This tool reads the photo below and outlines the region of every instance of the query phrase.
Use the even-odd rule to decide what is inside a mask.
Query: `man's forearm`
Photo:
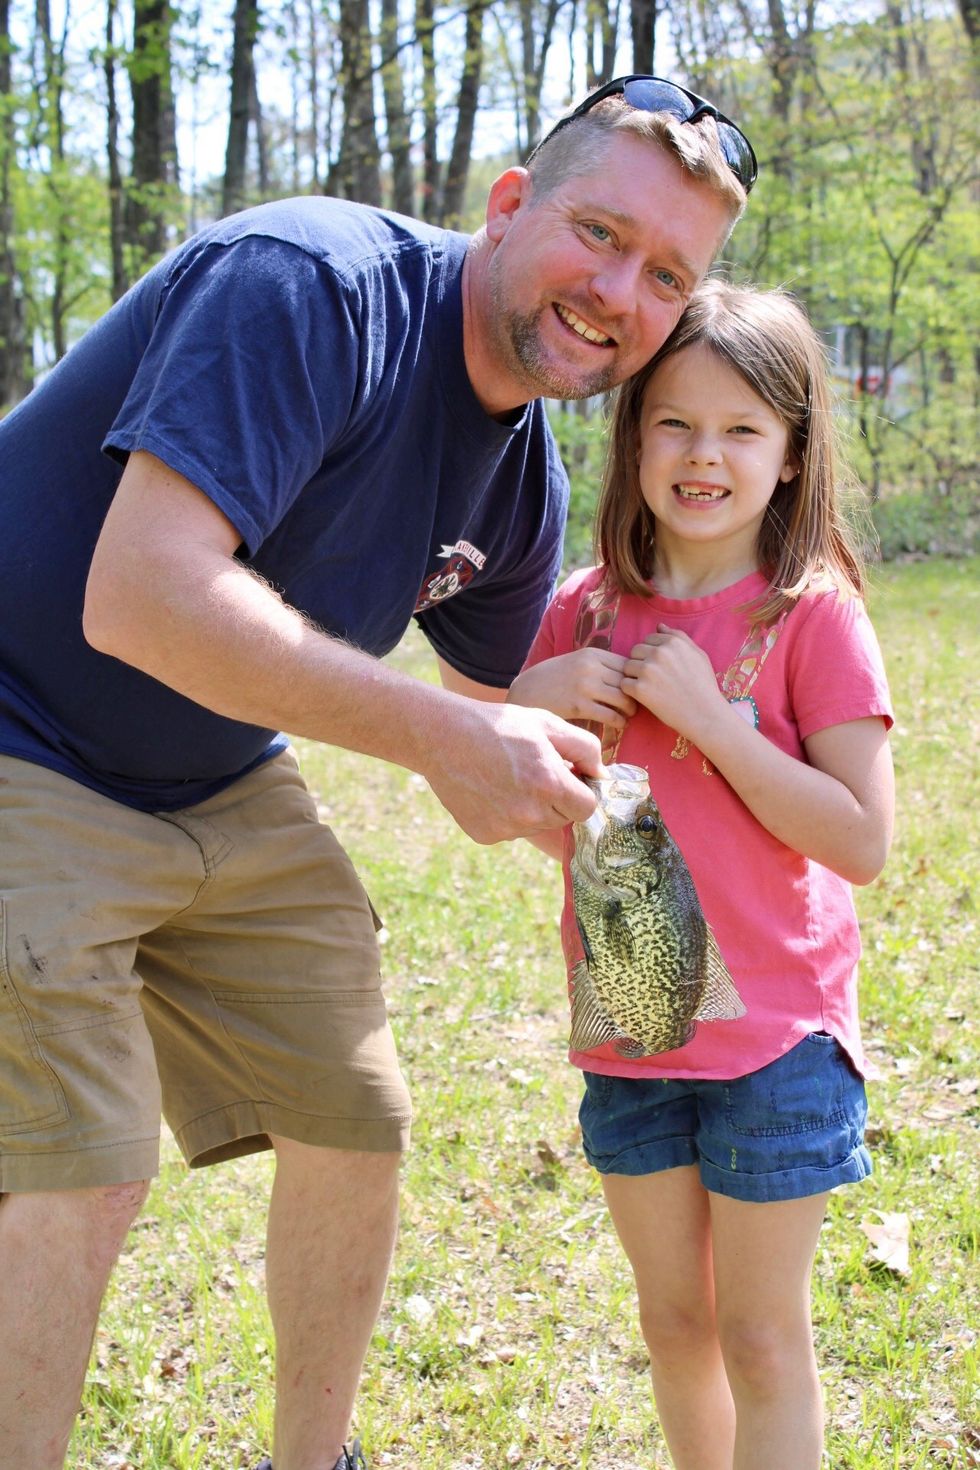
[[[599,752],[595,740],[554,716],[497,703],[489,704],[413,679],[313,627],[271,588],[234,559],[238,533],[201,492],[149,455],[133,455],[109,513],[91,566],[84,615],[84,633],[94,648],[127,662],[219,714],[381,757],[422,773],[464,830],[479,841],[496,841],[587,816],[593,801],[586,788],[569,774],[572,765],[594,775]]]

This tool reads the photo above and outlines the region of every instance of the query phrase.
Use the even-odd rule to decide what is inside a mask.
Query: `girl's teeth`
[[[723,489],[711,490],[695,486],[678,485],[677,488],[680,495],[684,498],[700,500],[720,500],[726,493]]]

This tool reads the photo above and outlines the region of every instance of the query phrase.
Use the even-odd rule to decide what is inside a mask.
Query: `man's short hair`
[[[714,119],[706,115],[694,123],[686,123],[665,112],[650,112],[631,107],[620,94],[603,100],[548,138],[527,164],[533,185],[532,198],[545,199],[571,177],[599,169],[617,133],[627,133],[649,141],[677,160],[686,173],[699,180],[729,207],[732,229],[745,208],[747,194],[723,156]]]

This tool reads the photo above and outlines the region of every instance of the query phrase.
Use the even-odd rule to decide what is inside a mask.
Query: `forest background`
[[[258,201],[299,192],[338,194],[466,230],[479,228],[488,184],[499,170],[522,160],[563,109],[598,81],[623,71],[666,73],[709,96],[746,128],[760,158],[761,178],[720,268],[735,279],[788,287],[803,301],[825,341],[838,385],[842,434],[873,515],[882,554],[961,553],[973,547],[976,525],[976,416],[980,359],[976,323],[980,0],[509,0],[226,0],[221,5],[160,0],[0,0],[0,412],[16,404],[98,316],[166,250],[208,221]],[[551,406],[574,487],[566,557],[571,566],[589,558],[589,526],[601,461],[602,403]]]

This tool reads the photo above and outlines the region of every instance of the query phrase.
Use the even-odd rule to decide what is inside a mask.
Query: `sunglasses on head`
[[[693,124],[705,115],[714,119],[723,156],[731,169],[748,194],[758,177],[758,164],[751,144],[741,129],[708,100],[668,80],[652,76],[633,75],[615,79],[601,86],[554,126],[531,153],[528,163],[546,143],[571,122],[584,115],[605,98],[621,94],[628,105],[640,111],[668,113],[683,123]]]

